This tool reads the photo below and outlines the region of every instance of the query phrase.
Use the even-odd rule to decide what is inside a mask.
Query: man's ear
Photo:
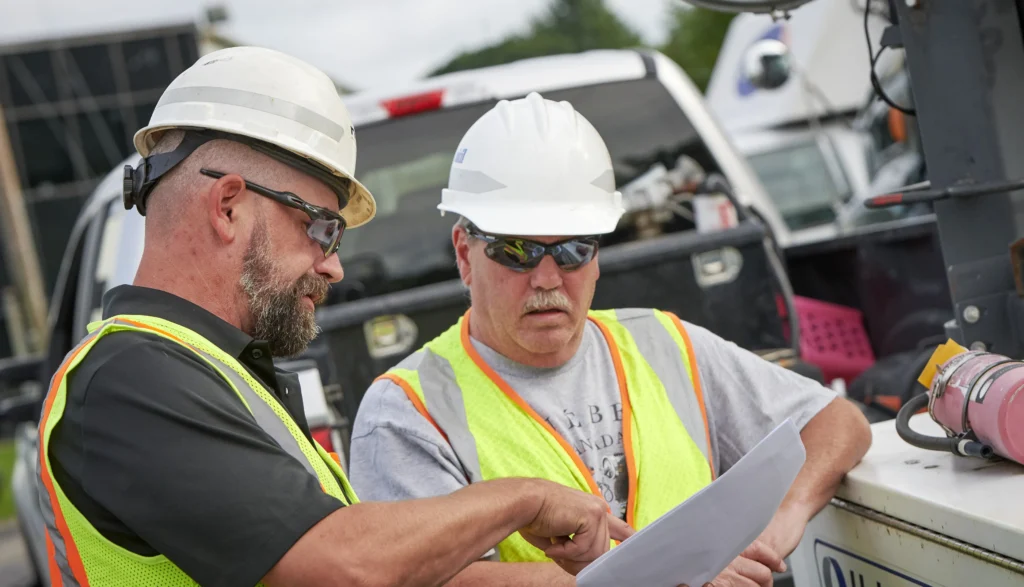
[[[468,287],[471,283],[471,269],[469,260],[470,244],[470,239],[464,227],[458,225],[454,225],[452,231],[452,240],[456,255],[456,260],[462,281]]]
[[[228,174],[214,181],[202,197],[205,202],[211,227],[224,244],[228,244],[234,241],[238,236],[240,224],[244,220],[240,211],[240,204],[246,191],[245,182],[238,174]]]

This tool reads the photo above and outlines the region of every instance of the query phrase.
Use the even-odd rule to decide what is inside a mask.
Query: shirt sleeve
[[[354,423],[350,452],[350,482],[362,501],[389,501],[432,497],[449,494],[469,485],[468,476],[450,445],[437,429],[417,411],[401,387],[389,380],[384,379],[374,382],[364,396]],[[480,559],[501,562],[496,549],[492,548]]]
[[[354,424],[350,452],[350,481],[362,501],[389,501],[430,497],[445,495],[467,486],[470,482],[453,450],[437,429],[417,411],[400,386],[388,380],[380,380],[371,385],[361,402]]]
[[[693,346],[705,402],[716,472],[720,474],[726,471],[787,418],[791,418],[798,429],[802,429],[813,417],[836,397],[835,392],[808,378],[770,362],[743,348],[691,323],[684,324]]]
[[[50,455],[83,492],[154,549],[168,558],[201,585],[248,587],[257,583],[310,528],[343,505],[323,492],[314,477],[259,427],[234,392],[213,369],[179,345],[150,337],[114,334],[99,341],[86,361],[101,361],[82,371],[69,382],[69,403],[57,434],[52,437]]]

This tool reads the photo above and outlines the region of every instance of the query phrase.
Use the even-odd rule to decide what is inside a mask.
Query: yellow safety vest
[[[694,354],[683,324],[672,314],[654,310],[630,309],[589,312],[589,318],[600,328],[611,352],[622,400],[623,438],[629,481],[626,521],[636,529],[641,529],[710,483],[714,476],[705,410]],[[594,479],[574,449],[484,362],[469,340],[469,311],[457,324],[380,377],[400,385],[419,412],[433,424],[449,442],[471,482],[508,477],[539,477],[601,496]],[[545,561],[546,556],[515,533],[497,546],[502,562]]]
[[[306,438],[290,415],[269,391],[247,372],[238,361],[195,332],[166,320],[148,316],[122,315],[89,325],[89,333],[78,346],[69,353],[53,378],[45,401],[40,424],[40,476],[47,495],[42,501],[44,518],[47,526],[47,547],[52,585],[131,587],[139,585],[159,585],[163,587],[192,586],[197,583],[163,555],[148,557],[133,553],[105,539],[69,500],[53,476],[48,450],[51,433],[63,415],[67,399],[67,377],[85,358],[90,350],[102,336],[123,331],[132,331],[159,335],[187,347],[220,374],[251,413],[259,426],[318,479],[324,492],[347,504],[357,503],[358,499],[334,455]]]

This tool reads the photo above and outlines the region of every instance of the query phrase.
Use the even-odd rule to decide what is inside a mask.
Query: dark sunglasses
[[[597,237],[588,236],[569,239],[550,244],[546,244],[521,238],[487,235],[472,226],[467,229],[469,236],[486,242],[485,253],[489,259],[516,272],[525,272],[537,267],[545,256],[550,254],[560,269],[567,271],[574,271],[590,262],[596,254],[599,242]]]
[[[335,254],[339,247],[341,239],[346,227],[346,222],[340,214],[331,210],[311,204],[302,199],[292,192],[274,190],[245,180],[246,189],[283,205],[303,211],[310,217],[310,223],[307,229],[307,235],[320,245],[326,257]],[[199,171],[204,175],[217,179],[227,174],[203,168]]]

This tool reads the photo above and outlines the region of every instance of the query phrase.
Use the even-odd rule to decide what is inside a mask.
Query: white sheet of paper
[[[592,563],[577,576],[578,587],[619,587],[623,585],[650,587],[702,586],[716,576],[764,531],[788,491],[805,460],[806,454],[797,428],[788,418],[722,476],[687,500]]]

